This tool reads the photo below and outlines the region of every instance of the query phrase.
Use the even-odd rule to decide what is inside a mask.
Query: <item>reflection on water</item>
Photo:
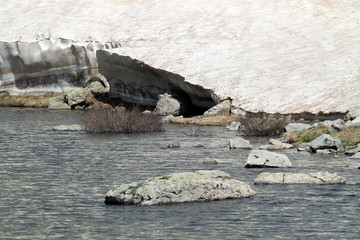
[[[252,238],[271,239],[358,239],[360,214],[359,195],[359,186],[355,184],[327,186],[252,186],[259,194],[253,198],[245,199],[148,207],[136,206],[108,206],[103,203],[105,193],[115,185],[143,180],[150,177],[183,171],[193,171],[203,169],[214,169],[226,171],[235,178],[252,184],[254,179],[263,169],[244,169],[248,151],[234,150],[230,151],[227,147],[228,139],[237,135],[222,128],[200,127],[206,133],[196,138],[193,133],[200,128],[192,126],[167,126],[164,132],[152,134],[126,135],[120,134],[89,134],[82,132],[59,132],[51,130],[53,126],[78,123],[82,113],[68,111],[26,110],[3,108],[0,113],[0,239],[50,239],[54,238],[75,239],[248,239]],[[358,169],[354,167],[357,163],[341,157],[337,158],[321,157],[298,152],[286,151],[294,166],[286,171],[323,171],[335,172],[346,177],[350,183],[360,182]],[[181,149],[170,149],[165,147],[174,139],[180,139]],[[217,165],[202,165],[204,158],[217,158],[221,163]],[[267,142],[265,138],[250,138],[251,143],[256,147]],[[199,143],[206,147],[193,147]],[[280,171],[275,169],[266,169],[266,171]]]

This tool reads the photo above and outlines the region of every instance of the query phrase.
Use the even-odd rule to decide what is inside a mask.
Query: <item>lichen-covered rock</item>
[[[331,184],[343,184],[346,182],[345,178],[339,176],[335,173],[322,172],[304,173],[286,173],[282,172],[278,173],[271,173],[265,172],[258,175],[255,180],[253,184],[316,184],[320,185]]]
[[[244,140],[246,139],[239,137],[235,137],[237,138],[231,139],[229,141],[229,145],[230,149],[244,149],[249,150],[253,149],[253,147],[248,140]]]
[[[284,154],[280,154],[263,150],[254,150],[249,154],[245,167],[252,168],[260,168],[264,167],[264,168],[268,167],[270,168],[291,167],[292,165],[290,161],[286,155]]]
[[[174,173],[167,176],[155,177],[142,182],[128,184],[124,184],[114,188],[107,192],[105,199],[105,204],[128,204],[151,205],[190,202],[230,199],[255,196],[255,193],[248,184],[231,178],[227,173],[220,171],[207,171],[203,171]]]

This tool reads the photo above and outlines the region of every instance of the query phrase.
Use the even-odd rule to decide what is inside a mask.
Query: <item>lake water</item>
[[[244,167],[249,151],[241,150],[229,150],[227,146],[228,140],[238,134],[218,127],[202,127],[175,125],[166,125],[166,131],[160,133],[131,135],[117,134],[89,134],[82,132],[61,132],[51,130],[54,126],[65,124],[78,124],[84,112],[78,111],[55,111],[40,109],[26,109],[0,108],[0,239],[360,239],[360,186],[354,184],[360,182],[358,166],[360,162],[343,157],[323,157],[306,153],[298,153],[294,150],[283,151],[288,155],[294,166],[290,169],[248,169]],[[236,179],[249,183],[258,194],[251,198],[221,201],[144,207],[136,206],[104,205],[104,196],[107,191],[116,185],[144,180],[151,177],[177,172],[210,169],[223,170]],[[325,186],[297,185],[254,186],[253,181],[257,175],[264,171],[290,171],[295,172],[324,171],[335,172],[347,178],[349,184]],[[268,138],[248,138],[255,148],[267,142]],[[171,149],[166,147],[173,139],[180,139],[181,149]],[[205,165],[201,162],[207,158],[220,160],[219,165]],[[194,147],[200,143],[205,147]]]

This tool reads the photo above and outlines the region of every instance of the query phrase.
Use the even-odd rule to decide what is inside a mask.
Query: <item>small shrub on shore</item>
[[[265,136],[278,135],[282,133],[287,123],[286,121],[273,118],[243,118],[241,119],[240,120],[240,126],[239,131],[248,136]]]
[[[152,132],[161,131],[162,129],[161,117],[157,115],[150,113],[143,113],[138,107],[134,107],[129,110],[118,110],[114,109],[110,110],[98,109],[94,110],[90,110],[86,112],[83,122],[84,129],[88,132],[97,133],[133,133]]]

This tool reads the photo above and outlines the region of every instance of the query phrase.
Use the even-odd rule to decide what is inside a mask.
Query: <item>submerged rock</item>
[[[81,125],[74,124],[72,125],[61,125],[53,127],[53,130],[58,131],[83,131],[84,129],[85,128]]]
[[[271,173],[265,172],[258,175],[255,180],[253,184],[316,184],[320,185],[331,184],[345,184],[345,178],[339,176],[335,173],[331,174],[327,172],[300,173]]]
[[[271,168],[290,167],[292,166],[291,162],[285,154],[280,154],[263,150],[253,150],[248,157],[245,167],[252,168],[260,168],[264,167],[264,168],[268,167]]]
[[[248,184],[231,178],[227,173],[220,171],[207,171],[203,171],[174,173],[167,176],[155,177],[142,182],[137,182],[129,184],[124,184],[114,188],[107,192],[105,199],[105,204],[128,204],[151,205],[204,201],[250,197],[256,194]]]

